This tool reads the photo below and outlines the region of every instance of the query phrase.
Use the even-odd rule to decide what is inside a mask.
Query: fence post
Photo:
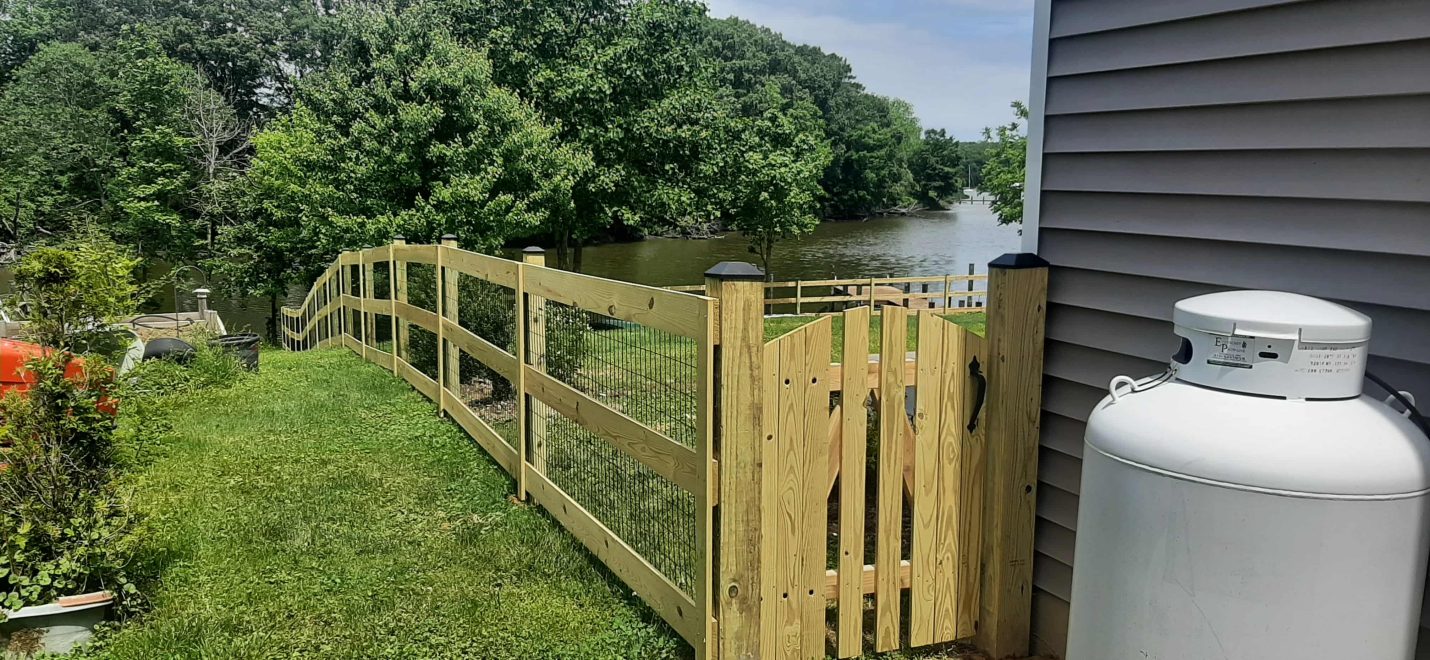
[[[718,562],[715,580],[719,659],[740,660],[775,657],[773,630],[764,631],[762,620],[763,567],[773,564],[763,560],[762,503],[766,490],[775,488],[775,479],[764,480],[763,465],[773,465],[774,446],[763,430],[763,324],[764,274],[754,265],[738,262],[721,262],[706,272],[706,294],[719,300],[720,320],[717,359],[717,453],[719,464],[719,510],[716,547]]]
[[[340,280],[341,296],[351,296],[353,288],[352,285],[352,269],[351,264],[345,266],[341,266]],[[352,337],[352,310],[347,306],[347,302],[344,300],[341,308],[342,314],[340,330],[344,336]],[[339,257],[341,265],[343,256],[348,252],[343,252]],[[346,347],[346,341],[343,346]]]
[[[545,373],[547,367],[546,344],[547,320],[547,311],[545,298],[529,296],[526,301],[525,331],[527,338],[526,348],[532,368],[536,371]],[[547,418],[541,411],[533,411],[523,392],[527,407],[525,417],[527,425],[525,437],[530,439],[529,463],[542,475],[546,475],[546,430]],[[534,246],[523,249],[522,263],[534,266],[544,267],[546,261],[544,249]]]
[[[396,248],[406,244],[405,237],[396,235],[393,242],[390,265],[392,273],[392,280],[391,296],[395,302],[407,303],[409,298],[406,262],[399,261]],[[406,319],[402,318],[399,312],[394,304],[393,322],[394,352],[394,367],[399,359],[405,362],[410,362],[409,347],[409,337],[410,327]]]
[[[527,473],[532,430],[530,426],[530,398],[527,391],[525,374],[529,363],[534,363],[533,355],[529,352],[529,342],[532,329],[528,324],[528,306],[525,289],[528,262],[524,252],[522,262],[517,269],[514,321],[515,325],[515,355],[517,359],[517,376],[514,384],[517,397],[518,441],[516,447],[518,456],[517,485],[516,499],[524,502],[527,498]]]
[[[974,290],[974,286],[975,286],[973,278],[975,274],[975,264],[970,263],[968,267],[968,273],[969,277],[966,288],[970,295],[966,296],[965,306],[970,307],[974,306],[973,298],[971,294]]]
[[[439,322],[439,329],[449,321],[455,325],[460,323],[459,273],[454,269],[449,269],[445,264],[445,253],[458,248],[456,235],[448,234],[441,237],[439,252],[439,267],[441,318]],[[442,363],[439,367],[442,386],[441,392],[444,403],[448,387],[460,398],[462,385],[460,363],[460,351],[457,346],[446,339],[444,331],[439,337],[439,353]]]
[[[362,349],[361,354],[364,360],[368,359],[369,344],[372,338],[371,330],[373,325],[369,320],[369,315],[366,309],[366,301],[372,285],[371,281],[372,277],[371,265],[367,264],[365,256],[362,251],[358,251],[359,264],[358,273],[358,292],[362,332],[361,343]]]
[[[987,327],[989,365],[986,415],[988,452],[981,610],[976,643],[995,658],[1027,656],[1030,646],[1031,607],[1038,456],[1042,387],[1043,358],[1049,263],[1033,254],[1007,254],[989,263]]]
[[[392,344],[392,373],[401,379],[402,373],[398,367],[402,345],[399,341],[398,333],[399,323],[399,313],[396,307],[396,303],[398,299],[398,288],[396,246],[405,243],[404,239],[398,235],[389,245],[389,268],[389,300],[391,307],[389,318],[390,324],[390,333]],[[401,324],[405,329],[405,323]]]

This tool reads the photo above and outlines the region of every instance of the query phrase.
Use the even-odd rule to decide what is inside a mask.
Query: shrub
[[[102,589],[112,591],[122,602],[131,601],[136,591],[125,572],[132,555],[134,521],[116,487],[115,420],[103,404],[114,391],[114,371],[98,356],[89,356],[78,370],[72,350],[89,343],[88,336],[104,329],[103,320],[132,310],[138,289],[131,276],[138,263],[105,239],[84,238],[54,247],[42,247],[27,254],[15,268],[16,287],[31,309],[29,335],[48,349],[25,366],[34,377],[30,390],[0,398],[0,433],[11,448],[5,458],[9,465],[0,472],[0,608],[12,609],[49,602],[58,597]]]
[[[107,588],[121,598],[132,596],[135,590],[124,573],[132,551],[131,533],[134,524],[114,483],[116,456],[113,440],[115,419],[100,406],[113,384],[113,371],[100,363],[88,362],[80,377],[65,377],[73,356],[57,351],[31,361],[26,367],[35,374],[35,385],[25,394],[12,393],[0,400],[0,417],[6,421],[0,431],[12,446],[6,457],[9,466],[0,473],[0,603],[5,610],[49,602],[58,597]]]

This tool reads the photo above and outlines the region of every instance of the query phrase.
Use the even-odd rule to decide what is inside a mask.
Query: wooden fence
[[[450,236],[439,246],[402,243],[343,254],[319,277],[303,305],[283,310],[284,344],[293,350],[342,345],[402,378],[433,401],[513,477],[516,494],[542,506],[694,646],[697,658],[821,658],[970,639],[999,658],[1027,652],[1046,264],[1023,258],[994,263],[989,277],[988,337],[980,337],[947,320],[949,310],[882,309],[878,356],[869,355],[873,306],[841,310],[844,343],[835,346],[831,314],[766,343],[762,334],[767,285],[749,264],[721,264],[710,270],[701,295],[612,281],[547,268],[538,249],[517,262],[460,250]],[[912,324],[918,331],[916,351],[906,352],[905,330]],[[503,414],[498,390],[511,391],[515,409]]]
[[[819,314],[837,314],[850,307],[869,306],[877,312],[885,306],[899,306],[909,309],[939,309],[950,314],[983,312],[986,304],[987,291],[974,286],[986,286],[987,274],[976,274],[974,265],[970,264],[967,275],[952,275],[905,277],[882,277],[779,281],[763,282],[766,313]],[[703,294],[707,288],[703,284],[666,287],[674,291]]]

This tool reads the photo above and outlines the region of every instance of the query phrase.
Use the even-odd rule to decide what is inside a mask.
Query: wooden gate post
[[[706,272],[706,294],[719,300],[720,317],[717,362],[717,449],[719,465],[719,511],[716,543],[715,607],[718,626],[718,658],[725,660],[755,660],[774,657],[774,630],[764,630],[761,592],[765,582],[762,571],[773,564],[764,557],[762,502],[766,490],[776,487],[775,479],[763,479],[763,466],[773,463],[774,444],[763,428],[763,325],[764,273],[750,263],[722,262]]]
[[[459,272],[446,266],[446,253],[457,248],[457,236],[450,234],[441,236],[438,259],[439,269],[437,275],[440,318],[439,325],[444,325],[449,321],[453,324],[458,324],[460,319],[459,300]],[[439,378],[442,385],[439,392],[445,403],[448,389],[460,397],[462,385],[460,365],[460,349],[446,338],[444,331],[440,336],[438,349],[442,362],[439,368]],[[441,410],[447,410],[445,404]]]
[[[1043,358],[1049,263],[1033,254],[1007,254],[990,263],[987,300],[988,385],[985,412],[988,451],[981,612],[975,643],[996,658],[1024,657],[1030,649],[1031,609],[1038,454],[1042,390]]]

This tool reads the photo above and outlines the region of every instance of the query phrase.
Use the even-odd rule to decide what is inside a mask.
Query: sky
[[[872,92],[910,101],[926,128],[944,128],[960,140],[980,139],[982,128],[1007,123],[1013,119],[1010,101],[1028,99],[1030,68],[1033,0],[705,0],[713,17],[737,16],[779,32],[789,41],[817,46],[845,57],[852,64],[856,78]]]

